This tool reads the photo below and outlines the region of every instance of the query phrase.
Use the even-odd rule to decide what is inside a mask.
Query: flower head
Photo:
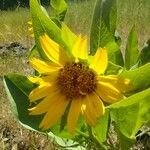
[[[30,62],[34,69],[38,71],[42,75],[38,77],[28,77],[31,81],[38,84],[39,86],[31,91],[29,98],[31,102],[38,101],[36,100],[42,99],[36,106],[30,109],[30,115],[46,114],[41,122],[39,127],[45,130],[51,128],[61,117],[64,113],[66,109],[70,109],[67,118],[67,126],[70,133],[74,132],[79,116],[82,115],[90,126],[95,126],[97,121],[105,112],[105,108],[103,102],[108,103],[113,103],[119,101],[125,97],[123,93],[127,91],[130,83],[128,79],[122,79],[115,75],[104,76],[104,73],[107,67],[108,61],[107,51],[106,48],[99,48],[94,56],[90,56],[90,62],[88,56],[87,39],[86,37],[82,38],[81,36],[76,37],[74,45],[71,52],[64,51],[62,47],[51,39],[45,34],[39,38],[42,46],[43,50],[50,61],[45,61],[38,59],[34,58],[30,60]],[[66,106],[70,106],[69,108]]]

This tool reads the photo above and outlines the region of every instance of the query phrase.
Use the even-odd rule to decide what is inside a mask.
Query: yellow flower
[[[127,91],[130,85],[128,84],[130,83],[128,79],[122,79],[115,75],[104,76],[104,73],[107,67],[108,61],[107,50],[104,48],[98,48],[96,53],[94,56],[90,56],[90,63],[88,58],[87,37],[82,38],[81,36],[76,37],[74,45],[71,52],[67,52],[55,42],[51,39],[45,34],[40,38],[41,45],[46,55],[51,61],[43,61],[39,59],[35,58],[31,59],[30,62],[34,69],[38,71],[42,75],[38,77],[29,77],[29,80],[40,85],[37,88],[33,89],[29,95],[30,102],[34,102],[40,99],[42,99],[36,106],[30,109],[30,115],[34,115],[45,114],[45,115],[39,126],[41,128],[44,130],[51,128],[61,117],[64,113],[68,105],[70,104],[69,111],[67,118],[67,126],[70,133],[73,133],[75,130],[76,124],[80,115],[82,115],[90,126],[95,126],[97,121],[105,112],[105,108],[103,102],[108,103],[113,103],[118,101],[126,97],[122,94]]]

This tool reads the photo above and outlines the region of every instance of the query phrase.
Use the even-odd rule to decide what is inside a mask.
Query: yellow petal
[[[107,82],[111,84],[116,88],[123,93],[130,91],[133,89],[133,86],[129,79],[120,77],[116,75],[109,75],[107,76],[99,76],[98,79],[99,80],[103,82]]]
[[[47,97],[45,98],[38,104],[34,107],[29,109],[30,113],[30,115],[37,115],[42,114],[48,111],[50,107],[54,105],[56,101],[60,98],[61,94],[60,96],[59,91],[53,91],[53,93],[48,93]]]
[[[56,80],[58,75],[58,71],[54,71],[56,72],[52,72],[50,75],[39,77],[31,77],[31,76],[27,78],[32,82],[40,85],[40,87],[49,86],[52,84],[56,83]]]
[[[96,93],[100,96],[102,100],[108,103],[113,103],[118,101],[124,98],[124,95],[117,89],[112,85],[110,83],[100,82],[97,84],[97,88]]]
[[[42,80],[40,77],[33,77],[29,76],[28,79],[32,82],[37,84],[41,84],[39,83],[43,81]]]
[[[95,93],[91,93],[93,94],[88,95],[88,101],[90,106],[92,107],[93,113],[95,113],[95,116],[98,118],[103,115],[104,115],[105,111],[105,108],[103,103],[99,97],[99,95],[98,97]]]
[[[32,25],[32,21],[28,21],[28,23],[27,21],[28,25]]]
[[[57,64],[61,64],[62,65],[66,64],[69,60],[69,59],[64,50],[55,42],[51,39],[45,34],[44,35],[40,37],[40,40],[42,48],[44,51],[46,55],[49,59]]]
[[[33,38],[34,38],[34,34],[29,35]]]
[[[46,76],[41,77],[44,83],[45,82],[50,84],[54,84],[52,83],[56,84],[57,79],[58,75],[58,71],[54,71],[56,72],[53,72],[50,74]]]
[[[29,27],[28,30],[33,33],[33,27]]]
[[[33,57],[30,61],[30,63],[33,67],[33,68],[39,72],[44,74],[48,74],[52,72],[57,71],[59,69],[60,69],[61,66],[58,65],[53,63],[47,63],[41,60],[34,58]]]
[[[82,108],[82,112],[84,117],[86,121],[89,125],[94,126],[96,125],[97,118],[96,117],[94,112],[93,114],[93,106],[92,108],[89,102],[87,97],[86,96],[83,100]]]
[[[92,61],[90,65],[90,69],[91,68],[97,72],[99,74],[104,74],[105,71],[107,67],[108,61],[107,50],[104,48],[99,48],[94,56]]]
[[[49,110],[48,111],[44,117],[44,118],[40,124],[40,126],[38,126],[44,130],[46,130],[52,127],[61,117],[64,113],[68,104],[69,101],[64,98],[66,97],[60,96],[59,99],[56,100],[55,103],[52,103],[54,104],[49,106]]]
[[[81,99],[73,99],[71,103],[71,106],[70,107],[68,116],[67,121],[67,126],[70,133],[73,133],[75,129],[77,121],[79,117],[81,110]]]
[[[88,57],[88,50],[87,46],[88,46],[87,42],[87,38],[86,35],[83,39],[80,34],[76,39],[75,43],[73,47],[72,52],[73,55],[77,60],[78,58],[83,59],[87,59]]]
[[[31,102],[35,101],[47,96],[48,95],[56,91],[57,89],[57,87],[53,85],[54,86],[49,86],[51,85],[47,86],[39,86],[31,91],[30,95],[29,93],[29,98]]]

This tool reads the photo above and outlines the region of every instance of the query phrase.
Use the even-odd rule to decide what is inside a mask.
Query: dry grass
[[[28,25],[27,23],[30,19],[30,15],[29,10],[24,8],[21,8],[14,11],[1,11],[0,14],[0,46],[2,43],[6,44],[17,41],[28,47],[32,45],[31,39],[29,35],[28,29]]]
[[[19,149],[20,150],[36,150],[38,149],[43,150],[50,149],[54,150],[59,148],[53,145],[54,142],[42,136],[27,130],[21,127],[19,123],[15,119],[11,112],[10,105],[6,96],[1,78],[0,80],[0,111],[1,109],[0,118],[0,149],[5,150],[11,150],[11,149],[15,150]],[[150,23],[150,1],[144,0],[142,4],[140,0],[130,0],[127,4],[126,1],[120,0],[118,3],[118,30],[124,40],[125,39],[133,23],[137,24],[138,33],[141,47],[144,41],[150,37],[150,29],[149,31]],[[24,46],[29,48],[33,45],[33,41],[30,37],[27,28],[27,23],[30,19],[30,14],[28,9],[21,8],[15,11],[8,11],[0,12],[0,46],[13,42],[17,41],[23,44]],[[66,17],[65,22],[77,33],[89,34],[90,22],[94,5],[94,0],[88,0],[79,4],[75,3],[71,3]],[[1,77],[6,74],[12,72],[10,73],[30,74],[30,69],[26,61],[28,59],[24,57],[15,57],[11,55],[4,58],[0,57],[0,75]]]

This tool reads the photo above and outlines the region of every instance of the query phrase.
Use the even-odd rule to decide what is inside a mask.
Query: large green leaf
[[[117,103],[107,106],[110,108],[110,112],[111,116],[115,121],[118,127],[119,133],[120,131],[121,139],[119,140],[125,140],[128,141],[128,145],[129,147],[135,138],[135,135],[142,125],[149,121],[150,119],[150,100],[149,102],[150,96],[150,88],[146,90],[133,95]],[[123,141],[121,141],[122,145],[126,143]],[[123,147],[125,145],[121,146]],[[126,148],[127,149],[130,147]],[[131,143],[130,141],[131,139]]]
[[[65,1],[66,0],[51,0],[50,3],[51,5],[54,9],[56,13],[56,18],[57,16],[58,20],[63,21],[65,17],[65,15],[67,11],[67,5]]]
[[[43,117],[43,115],[37,115],[35,116],[29,115],[29,111],[28,110],[31,104],[28,98],[28,95],[32,89],[34,89],[37,85],[34,84],[27,79],[27,77],[15,74],[11,74],[4,77],[4,85],[9,99],[11,103],[12,109],[15,115],[18,119],[22,125],[28,129],[39,132],[43,134],[48,134],[48,136],[53,137],[58,143],[59,144],[64,147],[72,147],[80,144],[77,143],[72,140],[64,139],[67,138],[73,138],[68,132],[68,131],[65,126],[64,131],[60,131],[60,123],[62,122],[59,122],[53,127],[49,130],[45,132],[42,131],[39,127],[39,125]]]
[[[98,47],[103,47],[109,42],[114,41],[114,37],[116,26],[117,11],[116,0],[97,0],[96,3],[94,12],[91,27],[90,40],[91,54],[94,54],[96,51]]]
[[[118,45],[115,41],[111,42],[110,42],[105,45],[105,46],[108,51],[108,58],[112,63],[122,66],[124,66],[123,58],[122,54]]]
[[[150,39],[149,39],[143,48],[140,53],[139,60],[140,65],[143,65],[149,62],[150,64]]]
[[[14,112],[16,116],[22,124],[24,124],[26,128],[37,130],[39,131],[39,127],[38,126],[42,118],[42,116],[38,116],[36,117],[29,115],[29,113],[28,109],[30,104],[29,101],[28,96],[27,96],[29,92],[30,91],[36,86],[30,82],[29,81],[26,77],[18,75],[9,75],[4,77],[4,83],[7,94],[10,101],[12,105],[12,109]]]
[[[136,31],[135,26],[133,26],[129,34],[126,47],[125,54],[125,65],[126,69],[129,69],[137,63],[139,53],[138,48],[138,40]]]
[[[60,36],[57,35],[60,35],[60,30],[58,26],[53,22],[45,12],[45,11],[40,5],[37,0],[30,0],[30,7],[32,19],[33,29],[34,29],[34,33],[36,45],[38,49],[39,53],[43,59],[47,59],[47,58],[41,47],[40,40],[39,42],[39,37],[45,33],[46,31],[47,33],[51,38],[60,42],[61,41]]]
[[[122,67],[111,62],[108,62],[108,64],[107,68],[105,72],[106,75],[118,74],[124,69]]]
[[[67,47],[61,37],[61,30],[53,21],[48,15],[43,7],[41,7],[37,0],[30,0],[30,7],[32,19],[33,26],[35,38],[36,45],[40,54],[43,59],[47,59],[47,58],[41,47],[39,39],[39,37],[45,33],[47,33],[49,36],[51,38],[62,46],[64,47],[65,46]]]
[[[104,116],[100,118],[95,128],[93,128],[93,131],[96,136],[102,145],[105,147],[106,142],[107,138],[108,130],[110,122],[109,121],[109,116],[110,118],[109,114],[109,110],[107,109]]]
[[[66,45],[67,48],[71,51],[73,47],[76,37],[76,35],[68,28],[66,24],[62,23],[61,34],[62,39]]]
[[[127,150],[135,143],[135,139],[132,139],[127,137],[123,134],[122,133],[119,128],[119,126],[116,122],[114,125],[114,129],[117,134],[117,139],[118,141],[117,142],[119,143],[117,147],[117,149],[126,150]]]
[[[23,124],[30,129],[36,130],[42,132],[40,128],[39,130],[39,126],[38,128],[40,122],[43,117],[43,115],[37,115],[35,116],[29,115],[29,111],[28,110],[30,106],[30,102],[28,98],[28,94],[30,93],[32,89],[33,89],[38,85],[36,85],[29,81],[27,77],[15,74],[11,74],[9,75],[4,77],[4,83],[8,96],[9,100],[10,100],[13,107],[13,109],[17,115],[18,118],[22,124]]]
[[[134,92],[135,91],[140,91],[145,89],[149,87],[150,87],[150,63],[148,63],[140,67],[133,70],[126,71],[128,70],[123,71],[120,75],[121,77],[130,79],[133,85]]]

